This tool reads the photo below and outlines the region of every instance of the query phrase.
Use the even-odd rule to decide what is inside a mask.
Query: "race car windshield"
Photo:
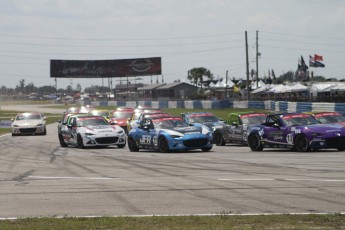
[[[317,117],[317,120],[321,123],[332,123],[343,122],[345,121],[345,117],[341,115],[326,115],[328,116],[323,116]]]
[[[182,120],[165,120],[161,121],[156,121],[154,124],[155,128],[160,129],[173,129],[179,127],[185,127],[188,125]]]
[[[217,117],[213,116],[193,116],[189,118],[190,123],[200,123],[213,122],[217,122],[219,121]]]
[[[295,126],[304,125],[319,124],[317,120],[311,116],[299,116],[295,117],[291,117],[283,118],[284,121],[287,126]]]
[[[243,124],[260,124],[265,122],[266,118],[266,116],[246,116],[242,118],[241,119]]]
[[[79,120],[78,122],[78,126],[93,126],[108,125],[108,122],[103,119],[82,119],[84,120]]]
[[[113,118],[121,119],[122,118],[128,118],[132,117],[132,114],[134,113],[128,112],[129,113],[125,112],[114,112],[113,114]]]
[[[29,114],[25,115],[20,115],[16,117],[16,120],[37,120],[41,119],[41,116],[38,114]]]
[[[105,116],[103,117],[109,116],[109,113],[105,111],[92,111],[91,114],[94,115],[101,116]]]

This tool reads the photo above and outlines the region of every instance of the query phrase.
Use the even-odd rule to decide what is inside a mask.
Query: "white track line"
[[[29,178],[38,179],[52,179],[50,180],[59,179],[64,179],[81,180],[111,180],[120,179],[118,178],[101,177],[55,177],[39,176],[28,176]]]

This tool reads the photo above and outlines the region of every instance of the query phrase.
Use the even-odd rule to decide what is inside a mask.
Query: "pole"
[[[226,87],[225,85],[226,89],[225,87],[226,94],[225,92],[225,98],[228,99],[228,69],[226,72]]]
[[[247,95],[247,99],[249,102],[250,98],[249,85],[249,67],[248,52],[248,46],[247,31],[245,31],[245,38],[246,54],[246,73],[247,79],[246,83]]]
[[[259,77],[259,73],[258,60],[259,55],[258,48],[258,31],[256,31],[256,79],[257,87],[255,88],[258,88]]]

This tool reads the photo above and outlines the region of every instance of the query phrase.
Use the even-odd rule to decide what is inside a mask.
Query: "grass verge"
[[[12,220],[4,220],[0,221],[0,229],[4,230],[15,229],[35,230],[46,229],[85,229],[125,229],[129,230],[146,229],[152,230],[171,229],[205,230],[214,229],[345,229],[345,215],[336,214],[322,215],[311,214],[309,215],[260,215],[236,216],[228,215],[206,216],[164,216],[142,217],[108,217],[86,218],[32,218]]]

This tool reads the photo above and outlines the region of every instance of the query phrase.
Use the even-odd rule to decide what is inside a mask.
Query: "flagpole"
[[[258,31],[256,31],[256,81],[257,85],[256,88],[258,88],[259,82],[259,74],[258,59],[259,54],[258,49]]]

